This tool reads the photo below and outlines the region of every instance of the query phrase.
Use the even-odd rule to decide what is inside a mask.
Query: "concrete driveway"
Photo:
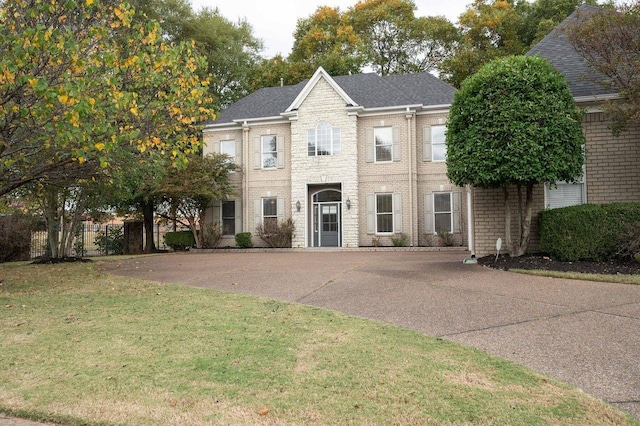
[[[379,251],[305,251],[283,252],[219,252],[203,254],[174,254],[103,263],[103,268],[111,273],[159,281],[256,295],[331,309],[363,317],[379,320],[474,347],[511,360],[566,382],[629,413],[640,420],[640,286],[545,278],[494,270],[476,265],[462,265],[467,252]]]

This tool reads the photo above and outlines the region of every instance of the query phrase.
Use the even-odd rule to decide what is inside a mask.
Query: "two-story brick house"
[[[311,78],[297,85],[262,89],[231,105],[214,121],[206,125],[204,132],[205,153],[218,152],[229,154],[242,169],[233,176],[237,193],[233,199],[214,203],[210,218],[223,224],[229,237],[222,244],[233,245],[232,235],[242,231],[255,232],[256,226],[266,220],[293,219],[296,227],[292,247],[348,247],[369,246],[377,242],[383,245],[392,245],[391,238],[404,234],[411,246],[439,245],[438,231],[451,232],[457,245],[467,244],[464,189],[453,186],[446,177],[444,130],[448,111],[455,89],[428,73],[387,76],[368,74],[333,77],[320,68]],[[262,242],[254,237],[254,243],[259,246]]]
[[[320,68],[312,78],[294,86],[261,89],[233,104],[204,129],[205,153],[222,152],[231,155],[243,169],[233,177],[238,191],[235,199],[215,203],[209,218],[225,225],[229,236],[223,244],[233,245],[232,234],[244,231],[255,233],[255,228],[261,221],[293,218],[297,227],[292,247],[347,247],[370,246],[375,238],[383,245],[391,245],[391,237],[405,234],[411,246],[440,245],[437,230],[453,233],[456,245],[466,246],[479,256],[495,252],[496,239],[504,236],[504,204],[502,191],[454,187],[446,176],[444,131],[455,88],[426,73],[380,77],[374,74],[333,77]],[[566,39],[565,29],[583,14],[598,11],[594,6],[582,6],[527,53],[545,57],[565,76],[577,105],[585,110],[583,125],[586,138],[584,176],[578,184],[561,182],[538,185],[534,191],[535,206],[530,252],[538,248],[537,213],[543,209],[585,203],[604,203],[640,200],[640,127],[636,126],[616,137],[610,132],[608,120],[601,108],[603,100],[616,100],[618,96],[598,83],[582,58]]]

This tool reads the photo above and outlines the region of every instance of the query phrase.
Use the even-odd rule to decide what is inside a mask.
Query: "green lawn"
[[[352,424],[356,425],[427,424],[545,425],[638,424],[620,412],[576,390],[517,365],[459,345],[381,323],[314,308],[253,297],[116,277],[101,273],[94,264],[0,265],[0,412],[72,424],[185,425],[216,424]]]

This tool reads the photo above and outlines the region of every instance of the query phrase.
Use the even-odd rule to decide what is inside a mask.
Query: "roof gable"
[[[528,51],[525,55],[544,57],[565,77],[574,98],[589,97],[599,97],[616,94],[603,86],[597,82],[605,78],[590,69],[585,59],[576,51],[568,40],[566,34],[566,29],[577,24],[583,16],[600,11],[598,7],[586,5],[582,5],[539,42]]]
[[[319,67],[314,74],[288,108],[283,112],[285,113],[297,110],[314,88],[320,79],[324,79],[338,94],[345,102],[346,106],[358,106],[351,98],[322,67]]]

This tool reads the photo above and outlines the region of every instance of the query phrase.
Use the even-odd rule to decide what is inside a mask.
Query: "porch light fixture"
[[[299,200],[297,201],[296,202],[296,208],[299,213],[301,209],[301,204]]]
[[[348,198],[347,197],[346,203],[347,209],[350,210],[351,206],[351,200]]]

